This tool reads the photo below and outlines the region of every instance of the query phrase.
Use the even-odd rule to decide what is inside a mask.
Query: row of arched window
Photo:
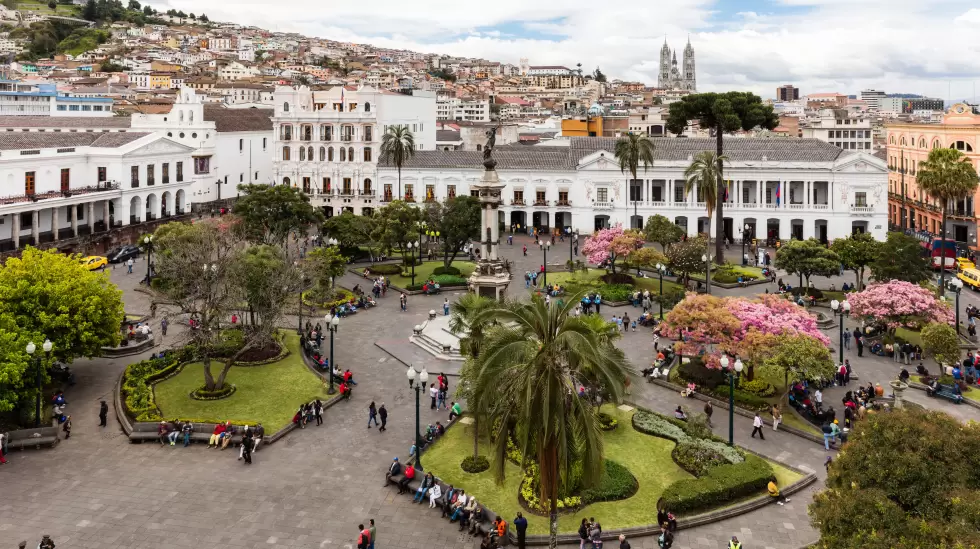
[[[352,162],[356,160],[355,151],[353,147],[339,147],[337,155],[340,162]],[[318,158],[314,155],[314,147],[298,147],[298,161],[314,161]],[[319,161],[333,162],[335,159],[335,152],[334,147],[321,147],[319,149]],[[371,147],[365,147],[363,150],[363,162],[373,162],[373,152]],[[282,150],[282,160],[287,161],[292,160],[292,156],[291,147],[285,145]]]
[[[961,151],[962,152],[973,152],[973,148],[972,145],[962,140],[958,140],[949,144],[949,148]],[[918,144],[918,148],[923,149],[927,149],[927,144],[925,138],[919,138]],[[939,139],[935,139],[932,143],[931,149],[936,149],[942,147],[942,145]],[[909,142],[903,135],[898,142],[901,146],[905,147],[909,146]],[[897,143],[894,135],[889,137],[889,144],[894,145]],[[912,146],[915,146],[915,142],[913,138],[912,142]]]

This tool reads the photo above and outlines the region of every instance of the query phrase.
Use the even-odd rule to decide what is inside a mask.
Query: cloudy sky
[[[748,90],[772,98],[776,86],[792,82],[805,94],[820,91],[852,94],[870,88],[956,99],[978,96],[975,85],[980,83],[980,0],[677,0],[621,3],[584,0],[545,2],[534,0],[373,0],[368,2],[287,0],[169,0],[152,4],[158,9],[172,7],[188,12],[205,13],[213,20],[231,21],[282,31],[294,31],[312,36],[426,52],[478,57],[516,64],[521,57],[528,57],[532,65],[559,64],[571,67],[580,62],[587,71],[599,66],[608,76],[656,84],[660,50],[666,36],[672,47],[682,50],[688,35],[696,51],[698,84],[701,91]]]

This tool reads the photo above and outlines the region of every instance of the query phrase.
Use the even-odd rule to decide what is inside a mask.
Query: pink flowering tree
[[[802,335],[811,337],[826,345],[830,345],[830,339],[820,331],[816,323],[816,319],[803,308],[785,299],[770,294],[761,296],[756,300],[749,300],[741,298],[727,298],[726,307],[741,323],[741,331],[735,336],[739,341],[743,340],[749,332],[757,332],[767,335]]]
[[[620,224],[613,227],[597,231],[587,239],[582,249],[589,262],[598,265],[610,259],[612,272],[616,274],[616,260],[623,257],[627,256],[642,246],[643,239],[637,231],[625,231]]]
[[[868,286],[864,291],[850,295],[848,299],[853,314],[883,324],[892,332],[897,328],[921,329],[925,325],[932,322],[949,324],[953,322],[953,311],[936,297],[933,292],[919,285],[898,280]]]

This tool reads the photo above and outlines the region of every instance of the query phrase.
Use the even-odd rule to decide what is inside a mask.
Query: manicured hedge
[[[183,362],[192,358],[192,351],[186,349],[171,353],[162,359],[156,358],[141,361],[128,366],[123,377],[121,389],[121,395],[125,408],[133,419],[140,422],[151,421],[159,421],[163,419],[155,403],[152,388],[152,384],[178,372],[180,367]]]
[[[678,369],[678,374],[686,381],[693,382],[700,388],[714,389],[719,386],[724,385],[726,392],[728,389],[728,382],[725,373],[719,369],[713,369],[707,368],[699,357],[682,357],[681,363]],[[685,362],[682,358],[688,358],[689,360]]]
[[[461,462],[461,468],[468,473],[479,473],[489,469],[489,462],[486,456],[468,456]]]
[[[752,495],[766,488],[769,481],[775,478],[771,466],[764,460],[754,455],[748,455],[742,463],[712,467],[702,476],[696,479],[688,479],[677,481],[666,488],[662,497],[665,508],[674,513],[691,512],[711,507]]]
[[[385,263],[383,264],[373,264],[366,268],[373,274],[392,276],[400,274],[402,269],[401,264]]]
[[[756,379],[751,381],[741,381],[738,388],[741,390],[751,394],[766,398],[771,397],[775,394],[776,388],[770,383],[762,379]]]
[[[454,287],[465,286],[468,284],[468,280],[462,277],[450,275],[438,275],[431,278],[442,287]],[[416,291],[421,290],[424,282],[416,284],[412,285],[409,285],[406,289],[410,291]]]
[[[596,487],[583,489],[581,495],[582,503],[587,504],[595,502],[610,501],[626,499],[633,496],[639,488],[638,481],[626,467],[614,461],[607,459],[604,461],[605,471]]]
[[[330,309],[348,303],[350,300],[355,298],[354,293],[342,288],[334,288],[332,299],[323,302],[315,301],[309,292],[303,293],[303,304],[309,306],[315,306],[324,309]]]
[[[444,275],[461,276],[461,271],[457,268],[452,266],[446,267],[444,266],[440,266],[433,269],[433,275]]]
[[[601,429],[605,431],[610,431],[615,430],[618,425],[618,420],[614,417],[605,413],[601,412],[596,415]]]

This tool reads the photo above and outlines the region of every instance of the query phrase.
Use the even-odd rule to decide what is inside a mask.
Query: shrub
[[[596,415],[601,429],[605,431],[611,431],[615,429],[618,425],[618,420],[612,416],[605,413],[601,412]]]
[[[411,254],[406,258],[402,258],[402,265],[410,268],[413,264],[417,266],[422,263],[417,256]]]
[[[400,275],[401,271],[401,266],[397,264],[389,263],[383,264],[373,264],[366,268],[373,274],[393,276],[394,275]]]
[[[729,463],[722,455],[709,446],[698,444],[699,441],[692,441],[679,444],[675,446],[671,454],[673,459],[681,468],[697,477],[701,477],[705,475],[708,469],[712,467]]]
[[[162,419],[160,412],[155,403],[154,396],[151,386],[153,382],[160,380],[179,370],[180,361],[175,358],[161,359],[157,358],[145,360],[129,365],[124,374],[121,389],[121,397],[130,416],[137,421],[158,421]]]
[[[694,511],[714,506],[754,494],[766,488],[769,481],[775,478],[771,466],[764,460],[754,455],[748,455],[744,462],[737,464],[721,465],[708,469],[705,475],[699,478],[680,480],[667,487],[662,497],[665,508],[676,514]]]
[[[451,266],[447,267],[443,266],[440,266],[433,269],[433,275],[446,275],[461,276],[461,272],[458,268]]]
[[[737,405],[752,411],[769,409],[771,405],[766,399],[755,394],[750,393],[737,388],[734,391],[734,399]],[[709,391],[709,393],[719,399],[726,400],[729,398],[729,388],[727,385],[717,387]]]
[[[604,284],[597,287],[596,290],[604,300],[612,302],[620,302],[630,300],[635,290],[633,286],[624,284]]]
[[[461,462],[461,468],[468,473],[479,473],[489,469],[489,462],[486,456],[468,456]]]
[[[727,386],[727,379],[725,373],[720,370],[707,368],[699,357],[690,357],[690,360],[685,364],[683,360],[677,370],[680,376],[685,380],[689,382],[693,382],[702,388],[713,389],[723,384]]]
[[[751,381],[741,381],[738,388],[743,391],[761,397],[767,398],[772,396],[775,394],[776,388],[770,383],[762,379],[756,379]]]
[[[525,473],[520,488],[520,499],[523,499],[529,509],[541,512],[548,512],[548,502],[542,502],[539,498],[539,485],[540,475],[537,463],[529,463],[526,468]],[[566,496],[558,499],[557,506],[560,510],[579,508],[582,504],[582,498],[577,496]]]
[[[814,296],[816,299],[821,300],[824,298],[823,292],[816,288],[814,288],[805,294]],[[794,297],[803,294],[806,290],[805,288],[793,287],[790,292]]]
[[[612,285],[628,285],[632,286],[635,282],[634,276],[620,272],[621,273],[608,273],[599,277],[604,283]]]
[[[644,410],[638,410],[634,413],[632,421],[634,429],[643,433],[671,440],[678,443],[688,441],[690,438],[683,428],[671,422],[664,417]]]
[[[447,275],[438,275],[431,278],[442,287],[452,287],[465,286],[469,283],[467,279],[459,276]],[[406,290],[413,291],[422,290],[423,282],[407,286]]]
[[[583,489],[581,495],[582,504],[587,504],[595,502],[620,500],[632,497],[639,488],[638,481],[626,467],[614,461],[606,459],[604,463],[604,472],[596,487]]]
[[[343,288],[335,287],[330,296],[324,301],[316,301],[310,292],[303,293],[303,303],[308,306],[315,306],[324,309],[330,309],[347,303],[355,297],[353,293]]]

